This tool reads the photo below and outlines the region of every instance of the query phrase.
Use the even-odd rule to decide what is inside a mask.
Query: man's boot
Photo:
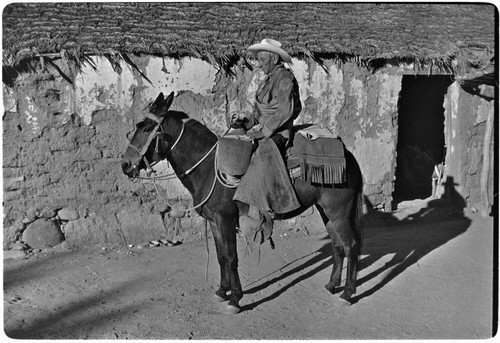
[[[273,221],[268,213],[260,212],[259,209],[253,206],[249,206],[248,214],[240,215],[239,220],[239,224],[240,230],[245,237],[250,251],[254,250],[257,247],[263,243],[272,236]]]

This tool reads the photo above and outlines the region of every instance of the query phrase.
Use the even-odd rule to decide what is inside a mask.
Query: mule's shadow
[[[306,273],[302,274],[272,294],[258,301],[246,305],[242,307],[242,310],[250,310],[255,308],[262,304],[272,300],[276,298],[295,285],[311,277],[322,270],[332,266],[331,258],[333,253],[331,244],[327,243],[317,251],[306,255],[293,261],[282,267],[279,270],[283,269],[299,260],[306,258],[314,254],[314,256],[300,265],[273,278],[263,283],[244,291],[245,294],[251,294],[256,293],[265,289],[269,286],[287,278],[292,275],[299,273],[305,269],[322,261],[322,263]],[[329,239],[327,236],[325,239]]]
[[[353,304],[375,293],[425,256],[465,232],[470,225],[470,220],[463,215],[465,202],[449,183],[453,185],[453,179],[448,179],[446,191],[442,198],[429,201],[426,207],[420,209],[417,213],[411,214],[402,219],[390,213],[367,213],[362,254],[358,267],[359,272],[357,285],[360,286],[376,278],[385,273],[381,280],[377,281],[375,285],[350,299],[350,303]],[[250,310],[276,298],[286,291],[300,282],[306,280],[322,270],[332,267],[332,249],[329,237],[324,238],[329,241],[317,251],[304,256],[279,269],[283,269],[299,260],[313,256],[296,267],[277,276],[263,283],[246,290],[244,294],[251,294],[265,289],[269,286],[300,272],[318,263],[323,262],[309,271],[298,276],[286,285],[267,297],[242,307],[246,310]],[[359,278],[362,271],[376,264],[387,255],[393,255],[389,261],[365,275]],[[337,287],[336,293],[343,291],[343,287]]]

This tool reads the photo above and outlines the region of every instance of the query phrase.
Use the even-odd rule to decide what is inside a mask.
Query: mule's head
[[[130,143],[123,156],[121,163],[123,173],[132,178],[139,176],[140,170],[149,168],[151,164],[159,161],[157,148],[159,143],[160,135],[166,135],[162,130],[162,124],[166,118],[169,108],[172,103],[174,96],[174,91],[165,99],[163,93],[160,93],[154,103],[149,106],[149,113],[145,113],[145,119],[138,123],[131,139]]]

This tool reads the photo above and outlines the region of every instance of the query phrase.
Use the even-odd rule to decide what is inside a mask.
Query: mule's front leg
[[[224,256],[219,251],[216,244],[217,255],[220,268],[220,282],[219,289],[216,291],[214,296],[216,300],[220,302],[227,301],[230,299],[227,293],[230,292],[231,288],[227,268],[225,268],[226,262]]]
[[[227,309],[229,313],[237,313],[241,311],[239,304],[239,301],[243,298],[243,293],[240,281],[238,270],[238,260],[237,251],[236,234],[234,241],[229,241],[228,245],[228,264],[229,272],[228,270],[229,277],[231,284],[231,293],[230,298]]]
[[[238,270],[238,264],[237,247],[235,221],[221,218],[219,216],[219,220],[216,220],[215,225],[211,224],[212,231],[214,236],[221,273],[221,286],[216,293],[216,295],[225,300],[229,300],[227,307],[227,311],[230,313],[237,313],[241,310],[239,306],[239,302],[243,295]],[[227,294],[228,290],[231,292],[229,296]]]
[[[216,291],[214,296],[216,300],[221,302],[230,300],[227,294],[231,289],[231,286],[229,278],[228,268],[225,267],[227,263],[226,260],[225,255],[223,252],[223,245],[219,235],[217,233],[217,228],[216,224],[212,221],[210,221],[210,226],[214,237],[217,257],[220,269],[220,280],[219,289]]]

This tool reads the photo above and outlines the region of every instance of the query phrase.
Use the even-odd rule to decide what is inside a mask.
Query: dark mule
[[[236,202],[232,200],[235,189],[226,187],[216,180],[214,164],[216,155],[214,147],[217,143],[218,137],[198,121],[189,118],[185,113],[168,110],[173,100],[174,92],[165,98],[162,92],[150,107],[145,119],[138,124],[132,139],[122,159],[122,170],[129,177],[137,177],[141,169],[149,168],[149,164],[165,159],[169,161],[176,174],[192,196],[194,205],[203,204],[196,209],[197,213],[209,221],[215,242],[221,277],[220,287],[215,294],[223,300],[229,300],[228,311],[235,313],[239,311],[239,301],[243,295],[238,272],[237,239],[236,227],[238,223],[239,209]],[[315,186],[300,180],[295,180],[294,185],[298,199],[302,205],[301,209],[292,213],[288,217],[293,217],[313,205],[318,208],[332,241],[333,249],[333,269],[329,282],[325,286],[332,294],[340,286],[344,257],[347,257],[347,276],[343,293],[340,297],[347,300],[356,292],[357,265],[362,241],[362,180],[359,167],[352,154],[345,150],[347,181],[345,185],[337,186]]]

